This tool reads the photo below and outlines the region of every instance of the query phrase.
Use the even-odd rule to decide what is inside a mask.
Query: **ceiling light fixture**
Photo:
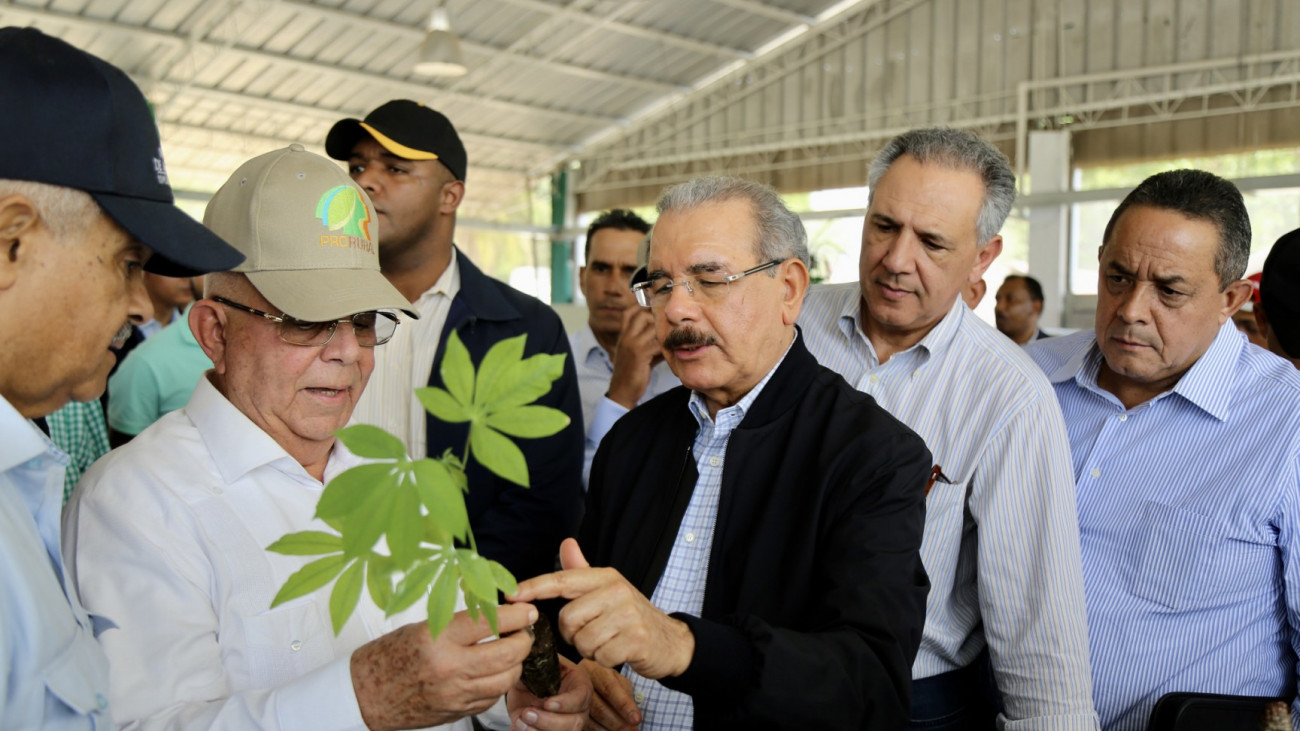
[[[426,36],[419,48],[416,62],[413,68],[413,72],[420,75],[435,76],[460,76],[466,73],[467,69],[457,36],[451,31],[449,17],[445,8],[439,6],[432,11]]]

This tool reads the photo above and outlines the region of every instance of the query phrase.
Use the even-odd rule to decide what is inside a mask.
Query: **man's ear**
[[[995,235],[978,248],[976,265],[972,270],[968,283],[973,284],[983,278],[987,269],[1000,254],[1004,245],[1000,235]]]
[[[452,181],[442,185],[440,200],[440,210],[444,215],[455,213],[464,197],[465,189],[463,181]]]
[[[219,374],[223,374],[227,368],[224,359],[227,346],[226,336],[227,318],[228,314],[223,306],[213,300],[204,298],[195,302],[189,311],[188,324],[198,343],[205,353],[213,363],[215,371]]]
[[[36,208],[27,197],[19,194],[14,194],[0,198],[0,291],[11,289],[16,282],[20,271],[30,258],[39,238],[36,234],[42,228],[40,215]]]
[[[778,270],[778,278],[784,286],[783,307],[783,323],[788,326],[793,325],[796,321],[803,305],[804,299],[810,285],[810,275],[807,267],[801,260],[794,258],[785,261]]]
[[[1243,279],[1230,283],[1222,294],[1223,300],[1223,306],[1220,312],[1220,326],[1232,317],[1250,298],[1254,290],[1252,283]]]

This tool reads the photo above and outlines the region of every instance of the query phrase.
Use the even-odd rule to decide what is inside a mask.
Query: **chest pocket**
[[[70,712],[90,719],[94,730],[106,730],[111,728],[108,715],[107,687],[97,687],[97,679],[107,679],[106,660],[94,642],[87,633],[85,639],[74,642],[68,651],[47,667],[45,674],[46,698],[46,719],[56,719],[67,716]]]
[[[303,675],[331,661],[334,654],[331,641],[332,633],[326,626],[316,603],[309,602],[279,608],[242,618],[247,659],[246,669],[252,688],[269,688]]]
[[[1133,594],[1175,611],[1191,610],[1232,601],[1255,588],[1269,588],[1270,581],[1262,581],[1276,555],[1272,547],[1232,539],[1221,520],[1176,507],[1148,501],[1142,505],[1139,519],[1129,535],[1126,563],[1127,585]]]

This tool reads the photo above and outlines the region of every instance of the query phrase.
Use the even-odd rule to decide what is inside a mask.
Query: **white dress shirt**
[[[1093,707],[1074,483],[1066,430],[1056,398],[1045,377],[1018,345],[976,317],[960,300],[919,343],[881,363],[861,328],[862,302],[858,283],[813,286],[799,318],[809,349],[823,365],[836,371],[923,437],[943,474],[926,499],[926,521],[921,554],[931,585],[921,646],[913,668],[913,678],[926,678],[966,666],[987,646],[1005,706],[1006,729],[1097,729],[1098,723]]]
[[[86,730],[111,728],[108,663],[93,633],[93,623],[73,593],[60,551],[60,526],[64,473],[69,460],[30,421],[22,417],[10,403],[0,397],[0,527],[0,729]]]
[[[614,369],[608,353],[598,342],[589,324],[569,336],[575,363],[586,431],[583,472],[583,485],[587,485],[594,455],[604,437],[614,425],[629,409],[606,397]],[[679,385],[679,381],[663,361],[652,368],[646,391],[638,401],[638,405]]]
[[[414,394],[414,389],[427,386],[433,362],[452,301],[461,288],[456,250],[453,246],[448,267],[436,282],[415,301],[412,308],[420,314],[419,320],[403,317],[391,340],[375,349],[375,366],[367,386],[355,407],[350,423],[375,425],[400,438],[412,459],[427,457],[427,413]]]
[[[112,699],[118,721],[139,723],[138,728],[364,730],[350,675],[350,656],[357,647],[405,624],[424,621],[423,602],[387,620],[365,590],[354,614],[335,637],[329,616],[330,585],[271,610],[271,600],[288,577],[318,556],[284,556],[265,549],[283,535],[303,530],[333,531],[312,517],[324,486],[203,378],[185,408],[170,413],[94,465],[76,489],[65,518],[65,550],[75,567],[82,599],[93,612],[107,616],[120,627],[101,636],[113,670]],[[325,469],[326,481],[362,461],[336,442]],[[467,718],[445,729],[470,729]]]

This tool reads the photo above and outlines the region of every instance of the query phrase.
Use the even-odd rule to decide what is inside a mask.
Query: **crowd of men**
[[[247,160],[212,197],[201,226],[174,207],[156,129],[143,96],[119,69],[34,29],[0,28],[0,92],[25,110],[0,120],[0,335],[0,679],[0,728],[408,729],[1144,729],[1161,698],[1178,692],[1276,699],[1296,711],[1300,634],[1300,230],[1274,243],[1257,286],[1245,279],[1252,231],[1240,191],[1208,171],[1172,170],[1145,179],[1117,207],[1101,239],[1095,327],[1055,338],[1042,331],[1043,286],[1021,274],[997,288],[996,329],[973,315],[1016,192],[1006,156],[974,133],[946,128],[913,129],[890,140],[871,163],[857,283],[812,286],[805,228],[772,188],[734,177],[697,177],[664,190],[653,226],[631,211],[611,210],[591,222],[581,276],[588,325],[569,336],[552,308],[483,274],[453,242],[470,162],[452,121],[420,103],[397,99],[330,129],[323,158],[295,145]],[[497,341],[526,334],[524,353],[564,355],[563,374],[538,402],[564,412],[569,424],[552,436],[520,440],[529,487],[505,480],[470,458],[465,497],[478,549],[521,579],[499,609],[497,632],[463,610],[433,639],[420,604],[390,616],[364,591],[350,620],[335,629],[326,587],[271,609],[278,588],[315,557],[267,552],[286,532],[329,529],[315,511],[325,483],[363,461],[334,436],[349,422],[382,425],[416,458],[464,447],[468,426],[431,419],[413,392],[446,383],[440,365],[453,331],[477,363]],[[71,457],[79,403],[96,403],[127,337],[160,326],[114,376],[122,395],[109,394],[115,449],[84,470]],[[564,649],[559,692],[538,698],[519,680],[539,613],[552,611]],[[1238,332],[1234,317],[1249,300],[1262,348]]]

